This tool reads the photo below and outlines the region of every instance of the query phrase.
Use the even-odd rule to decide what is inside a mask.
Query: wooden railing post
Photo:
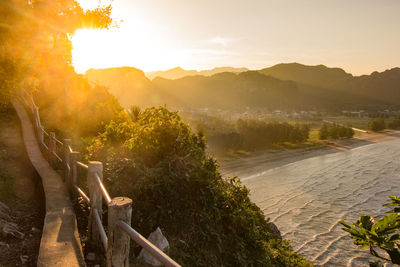
[[[97,183],[95,174],[97,173],[101,181],[103,180],[103,163],[96,161],[90,161],[88,165],[87,182],[89,190],[89,194],[91,210],[89,218],[89,239],[93,246],[101,246],[101,240],[99,230],[94,217],[93,210],[97,208],[97,210],[101,219],[102,213],[102,193],[100,188]]]
[[[72,167],[70,161],[70,152],[71,152],[69,148],[70,148],[72,141],[71,139],[64,139],[63,141],[64,159],[63,157],[64,167],[64,181],[68,184],[70,180],[70,174],[72,171]],[[70,187],[69,189],[71,189]]]
[[[53,164],[56,162],[56,158],[54,154],[56,153],[56,149],[55,132],[49,132],[49,142],[48,146],[49,158],[49,162],[54,166]]]
[[[70,171],[69,175],[66,179],[66,182],[70,191],[72,194],[73,196],[73,192],[76,192],[73,189],[73,185],[76,185],[78,182],[78,167],[76,163],[80,158],[80,152],[78,152],[72,151],[69,156],[70,168],[71,168]]]
[[[43,147],[44,141],[44,135],[43,131],[39,125],[38,131],[38,135],[39,143],[40,147]]]
[[[125,197],[115,197],[108,205],[108,242],[106,255],[107,263],[107,267],[123,266],[128,267],[129,263],[130,237],[117,226],[118,221],[123,221],[129,225],[131,224],[132,208],[132,199]]]

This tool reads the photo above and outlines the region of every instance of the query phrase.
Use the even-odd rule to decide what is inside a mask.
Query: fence
[[[93,246],[103,247],[106,255],[107,266],[129,266],[129,261],[130,239],[132,239],[165,266],[181,266],[142,236],[130,226],[132,213],[132,199],[125,197],[119,197],[111,198],[103,183],[103,163],[96,161],[91,161],[87,164],[80,161],[80,153],[73,150],[71,144],[71,139],[58,140],[54,132],[46,132],[41,123],[39,109],[35,103],[32,95],[22,89],[20,95],[24,103],[31,111],[34,125],[40,146],[42,147],[47,159],[51,165],[60,164],[64,170],[64,180],[72,196],[80,195],[90,208],[90,212],[88,220],[88,233],[89,241]],[[89,197],[79,185],[79,178],[82,171],[86,173]],[[107,227],[108,237],[102,223],[102,216],[103,200],[105,201],[108,210]]]

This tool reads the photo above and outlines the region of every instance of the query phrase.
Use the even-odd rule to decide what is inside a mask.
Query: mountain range
[[[295,109],[340,110],[345,109],[349,110],[364,109],[368,110],[391,109],[400,109],[400,68],[395,68],[381,72],[374,72],[370,75],[354,76],[339,68],[330,68],[323,65],[309,66],[297,63],[286,63],[259,70],[250,71],[244,68],[217,68],[207,71],[189,71],[178,68],[163,72],[154,72],[146,77],[145,73],[138,69],[130,67],[103,69],[90,69],[85,73],[89,81],[109,87],[109,91],[117,97],[123,106],[127,107],[131,105],[148,106],[165,104],[175,107],[208,107],[228,109],[241,109],[245,107],[260,107],[285,110]]]
[[[169,79],[177,79],[182,78],[186,76],[202,75],[203,76],[212,76],[212,75],[224,72],[229,72],[238,73],[243,72],[249,70],[246,68],[220,67],[214,68],[210,70],[203,70],[199,71],[195,70],[185,70],[180,67],[175,68],[164,71],[162,71],[146,72],[145,75],[151,80],[157,77],[159,77]]]

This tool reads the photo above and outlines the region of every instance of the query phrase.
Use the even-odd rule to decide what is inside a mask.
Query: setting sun
[[[73,64],[77,72],[82,73],[91,68],[101,68],[123,66],[134,66],[145,71],[157,69],[166,69],[174,67],[178,64],[184,64],[185,51],[181,52],[173,42],[169,39],[154,33],[150,27],[146,27],[141,24],[137,23],[133,26],[124,24],[119,28],[115,28],[108,30],[100,30],[82,29],[77,31],[72,38],[73,50],[72,49]]]

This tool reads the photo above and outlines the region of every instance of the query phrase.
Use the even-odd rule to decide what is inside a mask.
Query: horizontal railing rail
[[[101,162],[91,161],[87,164],[80,161],[80,152],[73,151],[70,138],[62,141],[56,138],[55,132],[46,132],[41,123],[39,109],[34,100],[32,95],[21,89],[20,95],[23,103],[31,111],[36,132],[39,142],[45,153],[50,164],[62,164],[64,171],[64,179],[71,193],[80,196],[86,203],[89,207],[90,211],[89,220],[89,241],[96,246],[102,247],[106,253],[107,266],[129,266],[129,255],[130,239],[132,239],[145,250],[165,266],[181,266],[166,254],[137,232],[130,226],[132,213],[132,200],[126,197],[121,197],[111,198],[106,188],[103,183],[103,165]],[[86,171],[86,180],[89,193],[87,195],[79,185],[79,175],[81,171]],[[102,216],[103,200],[107,204],[108,214],[107,236],[105,229],[102,222]],[[62,157],[57,153],[61,150],[63,151]]]
[[[166,266],[175,267],[180,265],[166,255],[165,253],[155,246],[126,223],[122,221],[119,221],[117,225],[126,233],[138,244],[151,254],[151,255],[162,263]]]

